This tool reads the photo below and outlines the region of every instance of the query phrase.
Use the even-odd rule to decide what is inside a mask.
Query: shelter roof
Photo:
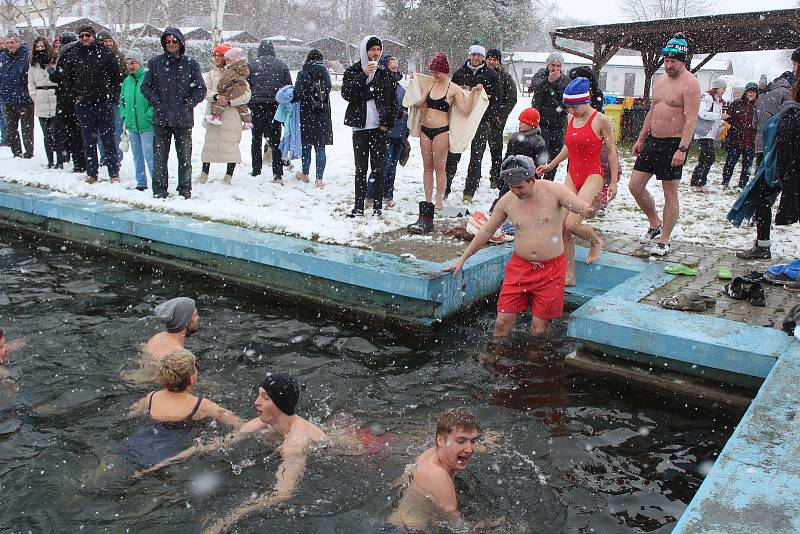
[[[606,66],[617,67],[642,67],[642,59],[640,55],[614,55],[606,64]],[[549,52],[524,52],[516,51],[510,54],[512,60],[516,62],[545,63]],[[731,66],[730,61],[716,59],[708,61],[699,70],[727,72]],[[571,66],[578,65],[591,65],[591,61],[585,58],[564,52],[564,63]],[[699,64],[701,59],[695,56],[692,62],[693,66]]]

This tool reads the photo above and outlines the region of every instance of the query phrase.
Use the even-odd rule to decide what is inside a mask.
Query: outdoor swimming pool
[[[99,476],[113,459],[111,452],[139,423],[124,417],[130,404],[153,388],[128,384],[121,376],[135,367],[138,346],[160,327],[149,314],[155,303],[180,294],[196,298],[202,327],[186,344],[200,359],[201,375],[195,393],[211,398],[247,419],[256,416],[251,403],[266,370],[292,370],[305,385],[298,412],[323,425],[349,416],[382,435],[390,444],[375,453],[359,457],[314,453],[297,496],[285,507],[248,518],[237,527],[242,532],[321,533],[369,533],[382,524],[399,494],[389,486],[417,454],[433,443],[434,417],[445,408],[464,405],[477,413],[484,428],[501,433],[499,445],[493,452],[474,456],[468,471],[456,477],[460,508],[467,520],[504,516],[508,522],[491,532],[669,532],[742,414],[736,411],[696,407],[677,397],[664,397],[639,386],[565,369],[562,358],[575,347],[564,335],[565,323],[557,323],[551,341],[521,344],[489,354],[485,344],[494,319],[491,309],[464,318],[429,337],[420,338],[332,320],[313,310],[278,307],[261,295],[212,279],[160,270],[52,240],[39,241],[4,229],[0,242],[0,323],[10,339],[25,337],[29,346],[13,354],[9,365],[16,384],[4,383],[0,395],[0,424],[21,421],[18,431],[0,437],[0,529],[15,532],[192,532],[244,500],[273,486],[277,455],[254,441],[170,468],[166,472],[136,481]]]

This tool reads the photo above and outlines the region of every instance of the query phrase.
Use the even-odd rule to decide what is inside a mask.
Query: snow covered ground
[[[111,185],[103,168],[100,173],[101,182],[92,186],[82,182],[84,176],[65,171],[47,170],[40,130],[36,127],[36,147],[34,160],[12,159],[9,148],[0,148],[0,180],[51,189],[53,196],[84,196],[169,213],[186,215],[325,242],[368,247],[373,236],[401,228],[416,220],[418,203],[422,196],[422,163],[416,139],[412,139],[412,153],[406,167],[398,167],[395,191],[396,207],[384,210],[383,218],[367,217],[355,220],[344,217],[353,206],[353,161],[350,129],[342,124],[346,104],[336,91],[332,96],[335,146],[329,147],[324,189],[313,188],[313,177],[308,185],[295,180],[292,173],[285,175],[283,187],[272,183],[271,171],[267,165],[260,177],[250,177],[250,132],[244,132],[241,147],[243,165],[236,169],[232,186],[223,185],[224,164],[212,164],[210,181],[206,184],[194,183],[190,201],[177,196],[174,190],[177,184],[177,164],[173,153],[170,164],[170,198],[162,200],[154,199],[150,190],[141,192],[135,190],[133,164],[130,154],[125,155],[121,172],[122,184]],[[689,177],[695,163],[694,159],[687,164],[681,184],[681,217],[673,236],[674,241],[734,249],[747,248],[754,236],[754,228],[735,229],[724,218],[736,198],[735,194],[723,192],[719,186],[723,161],[717,161],[708,177],[712,193],[696,194],[689,192]],[[606,211],[605,217],[592,223],[607,234],[621,234],[637,239],[647,225],[646,219],[639,211],[626,186],[634,161],[628,152],[623,157],[623,175],[618,196]],[[776,227],[773,231],[773,253],[781,257],[797,257],[800,240],[800,225],[789,227]],[[489,158],[488,149],[484,159],[484,177],[471,209],[488,209],[496,193],[488,188]],[[195,109],[193,172],[197,176],[201,167],[200,157],[205,131],[201,126],[203,106]],[[449,204],[460,202],[469,157],[466,153],[462,158]],[[516,117],[529,103],[529,98],[520,99],[507,127],[508,132],[516,129]],[[654,181],[650,187],[660,208],[662,200],[660,189]],[[557,179],[563,181],[566,165],[562,164]],[[421,235],[410,239],[426,239]]]

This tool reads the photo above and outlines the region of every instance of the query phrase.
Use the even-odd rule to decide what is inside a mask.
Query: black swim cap
[[[278,408],[287,415],[294,415],[296,406],[299,400],[300,394],[300,386],[298,382],[292,375],[282,372],[276,373],[268,373],[265,379],[260,385]]]

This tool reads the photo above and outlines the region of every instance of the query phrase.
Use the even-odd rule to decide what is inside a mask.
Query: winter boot
[[[226,174],[223,179],[225,184],[228,185],[230,185],[232,181],[232,175],[228,174]]]
[[[771,253],[769,241],[763,242],[756,241],[751,248],[744,251],[740,251],[736,252],[736,257],[744,260],[748,260],[771,259]]]
[[[208,179],[208,173],[202,172],[197,176],[196,180],[200,183],[203,184],[207,183]]]
[[[411,233],[420,234],[429,233],[433,231],[434,207],[433,203],[423,201],[419,203],[419,213],[418,220],[414,223],[406,227]]]

